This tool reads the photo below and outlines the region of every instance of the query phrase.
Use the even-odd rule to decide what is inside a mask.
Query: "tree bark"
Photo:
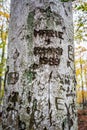
[[[28,0],[30,1],[24,0],[11,0],[11,15],[9,37],[8,54],[6,78],[5,96],[4,100],[3,113],[3,130],[77,130],[77,120],[75,102],[75,80],[74,57],[73,31],[72,7],[71,2],[60,2],[60,0]]]

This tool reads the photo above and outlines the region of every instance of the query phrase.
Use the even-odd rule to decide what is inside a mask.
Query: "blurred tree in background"
[[[87,4],[86,0],[76,0],[73,5],[74,5],[74,27],[75,33],[74,31],[75,49],[75,62],[76,72],[77,88],[77,103],[81,105],[83,109],[84,108],[85,108],[87,104]]]
[[[4,81],[6,68],[6,64],[7,50],[7,45],[8,41],[7,43],[8,39],[8,30],[9,16],[10,18],[9,14],[10,0],[0,0],[0,105],[2,103],[2,99],[4,94]]]

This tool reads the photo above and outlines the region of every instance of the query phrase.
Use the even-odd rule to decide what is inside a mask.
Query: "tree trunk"
[[[77,121],[75,105],[75,82],[74,59],[73,35],[72,7],[71,2],[60,2],[60,0],[27,0],[11,0],[11,16],[9,36],[8,54],[6,78],[6,83],[4,104],[3,111],[3,130],[77,130]]]

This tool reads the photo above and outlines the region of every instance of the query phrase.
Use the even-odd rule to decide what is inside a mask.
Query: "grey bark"
[[[9,36],[8,55],[7,65],[6,80],[5,94],[3,110],[3,130],[77,130],[77,120],[75,104],[75,81],[74,60],[74,56],[73,33],[72,7],[71,2],[67,2],[63,3],[58,0],[18,0],[11,0],[11,15]]]

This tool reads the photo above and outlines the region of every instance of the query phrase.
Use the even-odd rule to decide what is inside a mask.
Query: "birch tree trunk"
[[[74,57],[73,34],[73,28],[72,7],[71,2],[60,2],[60,0],[11,0],[11,16],[9,37],[7,68],[6,76],[5,95],[3,111],[3,130],[77,130],[77,121],[75,105],[75,80],[74,61]]]

